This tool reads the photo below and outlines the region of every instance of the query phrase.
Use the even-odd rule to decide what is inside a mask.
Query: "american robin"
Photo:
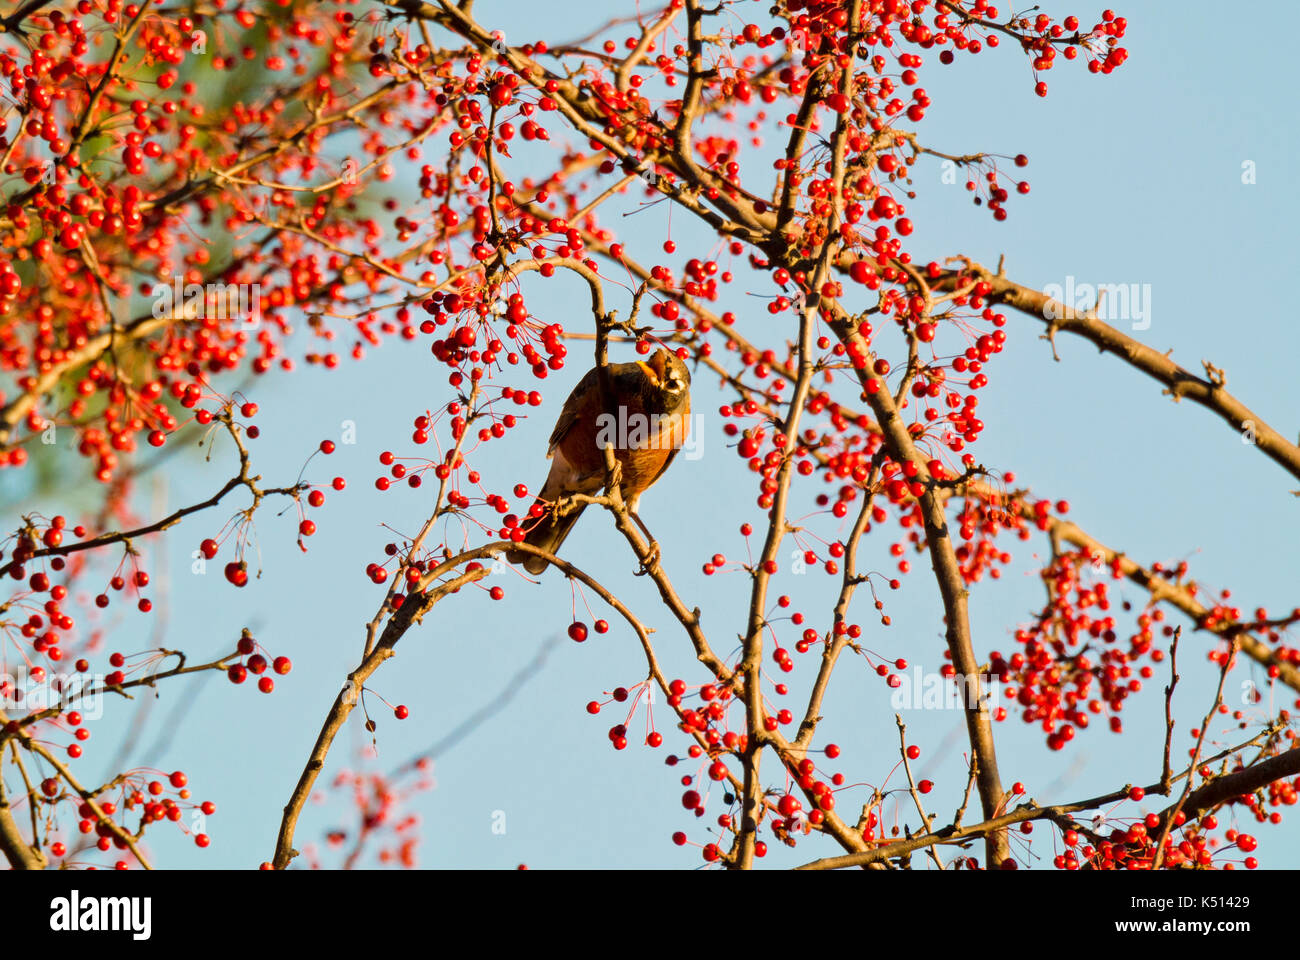
[[[612,445],[621,470],[620,492],[633,518],[645,530],[637,514],[639,498],[663,474],[688,436],[690,421],[690,373],[680,357],[661,347],[648,360],[606,365],[603,389],[599,366],[587,372],[568,397],[549,440],[548,457],[552,459],[550,472],[529,516],[535,515],[537,505],[546,510],[526,533],[523,542],[555,554],[585,507],[582,503],[569,504],[557,514],[555,506],[559,499],[575,494],[596,495],[606,481],[605,444]],[[506,554],[511,563],[521,563],[529,573],[539,574],[547,568],[545,559],[515,550]]]

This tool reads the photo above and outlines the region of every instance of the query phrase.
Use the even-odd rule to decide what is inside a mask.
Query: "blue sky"
[[[1063,64],[1049,73],[1050,97],[1035,97],[1028,63],[1009,47],[946,67],[927,62],[921,77],[934,102],[921,129],[937,150],[1029,155],[1030,195],[1013,197],[1005,224],[971,205],[960,185],[944,184],[938,162],[917,165],[913,249],[920,260],[962,253],[991,265],[1004,253],[1010,276],[1034,288],[1075,282],[1150,284],[1151,327],[1132,334],[1196,371],[1204,358],[1227,371],[1229,388],[1286,436],[1297,434],[1294,365],[1300,339],[1281,280],[1294,273],[1300,195],[1294,175],[1296,59],[1261,55],[1257,37],[1221,27],[1221,4],[1128,4],[1130,61],[1108,78]],[[305,555],[294,545],[294,517],[269,504],[257,515],[264,576],[240,592],[223,582],[218,562],[194,576],[187,553],[228,517],[221,509],[190,520],[148,547],[166,645],[203,657],[231,647],[243,626],[296,666],[270,697],[215,676],[161,685],[135,764],[165,739],[151,766],[188,771],[197,798],[216,801],[207,851],[167,828],[150,832],[150,846],[163,866],[249,868],[270,857],[283,807],[334,694],[360,655],[365,626],[383,595],[363,574],[391,538],[381,524],[411,534],[429,512],[434,489],[375,491],[379,451],[408,452],[412,417],[453,399],[445,373],[422,344],[393,341],[334,371],[306,369],[257,381],[247,393],[260,404],[254,466],[270,484],[290,483],[315,445],[354,421],[357,442],[311,462],[306,478],[323,483],[341,473],[350,484],[313,515],[320,529]],[[410,706],[411,718],[399,723],[376,701],[378,752],[366,769],[392,770],[492,704],[527,664],[543,659],[512,697],[434,759],[435,785],[405,804],[421,818],[421,867],[697,867],[699,851],[669,842],[676,829],[698,841],[722,807],[716,787],[703,822],[681,809],[679,777],[697,766],[665,767],[663,756],[686,746],[657,705],[665,747],[611,750],[605,731],[622,716],[587,716],[584,704],[645,677],[637,639],[604,610],[614,629],[579,646],[563,636],[573,605],[569,586],[552,571],[536,586],[503,574],[503,603],[476,589],[439,606],[370,684],[385,699]],[[1157,384],[1083,342],[1061,335],[1055,363],[1039,322],[1010,312],[1008,348],[992,362],[979,410],[988,428],[972,451],[980,462],[1072,507],[1070,516],[1094,537],[1142,562],[1188,560],[1202,585],[1231,588],[1243,608],[1295,606],[1295,481],[1205,410],[1161,396]],[[722,437],[717,384],[702,372],[695,377],[694,405],[704,416],[703,457],[678,463],[643,501],[642,515],[661,541],[665,565],[722,655],[743,625],[749,590],[743,573],[705,578],[700,567],[714,552],[744,556],[738,525],[759,520],[752,477]],[[1070,800],[1159,776],[1164,677],[1158,674],[1125,713],[1124,738],[1095,725],[1059,755],[1047,751],[1039,731],[1012,718],[995,729],[1004,784],[1022,780],[1039,802]],[[837,742],[847,782],[878,785],[898,760],[896,732],[884,685],[858,661],[840,668],[817,743]],[[606,516],[585,515],[563,555],[600,577],[652,627],[664,671],[696,685],[707,678]],[[869,649],[933,669],[943,656],[941,612],[927,560],[917,557],[901,591],[887,595],[888,630],[859,609]],[[1016,561],[1000,581],[977,584],[970,603],[977,653],[1013,648],[1012,632],[1043,602],[1034,559],[1047,543],[1011,544]],[[543,481],[545,440],[567,390],[591,364],[578,343],[539,412],[473,461],[496,490]],[[943,819],[961,802],[964,738],[959,712],[913,710],[903,717],[923,754],[914,771],[937,782],[929,807]],[[212,462],[175,457],[143,483],[137,510],[147,516],[211,495],[233,471],[233,450]],[[635,257],[651,263],[669,219],[683,255],[709,241],[680,212],[662,203],[629,219],[605,216]],[[474,15],[515,41],[585,32],[574,16],[557,26],[553,7],[507,0],[479,0]],[[1205,663],[1206,639],[1189,633],[1177,706],[1183,735],[1212,699],[1216,673]],[[585,323],[585,291],[572,279],[526,285],[529,308],[544,322]],[[838,579],[814,574],[777,583],[823,629]],[[81,769],[96,780],[133,708],[111,702]],[[333,827],[356,828],[343,796],[308,809],[298,829],[299,849]],[[1295,864],[1300,834],[1289,821],[1258,829],[1262,866]],[[741,330],[759,342],[787,336],[760,304],[734,293]],[[320,782],[349,767],[369,738],[354,714]],[[112,650],[154,646],[151,619],[130,614],[110,633]],[[816,838],[768,854],[771,865],[791,865],[839,852]],[[815,668],[807,658],[787,677],[796,714]],[[864,562],[889,570],[888,533],[864,545]],[[843,792],[839,809],[855,811],[871,790]],[[1041,827],[1032,850],[1050,865],[1052,842]],[[1090,21],[1101,8],[1051,8]],[[606,296],[626,315],[626,294],[611,287]],[[1140,590],[1113,587],[1140,606]]]

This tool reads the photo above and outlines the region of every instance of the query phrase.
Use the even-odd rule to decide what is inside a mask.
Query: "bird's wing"
[[[555,449],[576,422],[583,406],[590,402],[590,394],[598,389],[597,368],[592,368],[577,384],[566,400],[548,441],[548,457],[552,455]]]
[[[586,417],[597,418],[602,410],[599,380],[599,368],[591,368],[576,385],[566,401],[548,442],[548,456],[552,455],[556,447],[579,419]],[[612,393],[618,396],[640,396],[648,376],[645,365],[640,362],[607,364],[607,382]]]

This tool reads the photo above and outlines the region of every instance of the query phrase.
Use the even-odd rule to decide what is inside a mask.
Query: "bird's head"
[[[691,381],[690,373],[686,365],[675,353],[660,347],[645,364],[650,372],[654,386],[662,391],[671,402],[675,403],[688,394]]]

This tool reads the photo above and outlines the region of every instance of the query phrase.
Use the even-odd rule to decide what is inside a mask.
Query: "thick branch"
[[[1112,353],[1164,385],[1167,393],[1177,400],[1185,397],[1214,412],[1239,432],[1252,434],[1256,446],[1295,477],[1300,478],[1300,447],[1286,439],[1243,403],[1227,391],[1221,378],[1207,379],[1192,374],[1164,354],[1130,337],[1097,318],[1094,312],[1081,312],[1046,295],[992,272],[973,262],[967,270],[946,275],[946,285],[951,286],[959,276],[974,276],[989,285],[987,300],[1004,304],[1040,320],[1052,331],[1064,331],[1081,337],[1093,343],[1100,351]]]

